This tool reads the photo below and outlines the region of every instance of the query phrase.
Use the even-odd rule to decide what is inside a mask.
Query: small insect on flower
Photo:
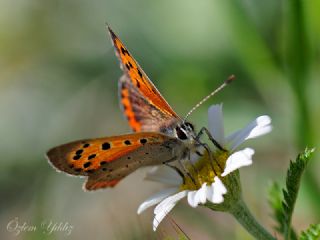
[[[222,204],[224,200],[224,196],[229,191],[233,193],[240,191],[240,187],[228,183],[228,175],[241,167],[251,165],[254,152],[253,148],[247,148],[240,150],[235,150],[245,141],[269,133],[272,129],[270,116],[261,116],[257,118],[252,122],[242,129],[225,138],[222,111],[222,104],[211,106],[208,111],[209,119],[209,130],[214,139],[223,147],[224,151],[218,149],[212,153],[213,162],[206,153],[202,156],[192,160],[193,164],[186,166],[189,174],[182,176],[172,169],[165,166],[155,167],[147,174],[146,180],[160,182],[166,184],[167,188],[145,200],[138,208],[138,214],[150,207],[158,204],[154,210],[155,217],[153,223],[153,229],[156,230],[159,224],[175,205],[186,196],[190,207],[196,207],[200,204],[204,204],[208,201],[214,204]]]
[[[115,186],[124,178],[139,168],[145,166],[167,164],[176,161],[181,161],[193,153],[204,144],[200,141],[200,137],[204,132],[203,128],[198,134],[194,129],[193,125],[177,115],[171,107],[166,101],[115,33],[108,26],[108,31],[115,49],[116,54],[120,61],[120,66],[124,73],[118,81],[119,91],[119,97],[123,112],[128,122],[134,133],[108,137],[80,140],[64,144],[51,149],[46,153],[50,164],[58,170],[76,176],[84,176],[88,177],[84,185],[84,190],[95,190]],[[217,89],[205,98],[194,108],[186,115],[188,116],[198,106],[224,87],[234,79],[233,75]]]

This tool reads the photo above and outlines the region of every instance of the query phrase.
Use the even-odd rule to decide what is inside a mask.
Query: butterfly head
[[[177,138],[183,141],[192,142],[193,142],[196,136],[194,129],[194,128],[193,124],[184,121],[176,126],[174,130],[175,134]]]

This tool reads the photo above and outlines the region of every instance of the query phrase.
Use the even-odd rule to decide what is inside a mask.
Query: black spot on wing
[[[76,151],[76,155],[81,155],[83,153],[83,149],[80,149]]]
[[[130,71],[130,66],[127,62],[125,65],[128,71]]]
[[[83,164],[84,169],[85,168],[88,168],[91,164],[91,162],[87,162]]]
[[[79,160],[81,157],[81,155],[75,155],[73,158],[73,160]]]
[[[122,54],[125,55],[126,55],[130,56],[129,52],[124,48],[121,46],[121,50],[120,48]]]
[[[140,138],[140,143],[143,144],[147,143],[147,139],[143,138],[141,140]]]
[[[137,79],[136,81],[136,85],[139,89],[140,87],[140,83]]]
[[[111,148],[111,144],[107,142],[106,142],[102,144],[102,150],[107,150]]]

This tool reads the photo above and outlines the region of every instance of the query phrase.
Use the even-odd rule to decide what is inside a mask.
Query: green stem
[[[241,198],[234,206],[233,204],[232,208],[229,211],[237,220],[251,235],[257,239],[262,240],[275,240],[275,239],[265,228],[261,226],[253,216],[248,208]]]

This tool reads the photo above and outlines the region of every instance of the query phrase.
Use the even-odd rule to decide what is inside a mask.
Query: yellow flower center
[[[191,164],[191,163],[186,166],[187,172],[188,170],[188,175],[184,177],[184,183],[180,187],[180,191],[187,190],[196,190],[200,188],[204,182],[210,185],[214,180],[214,176],[220,176],[224,170],[226,162],[229,156],[229,151],[218,151],[213,153],[211,159],[206,151],[203,156],[199,158],[195,164]]]

